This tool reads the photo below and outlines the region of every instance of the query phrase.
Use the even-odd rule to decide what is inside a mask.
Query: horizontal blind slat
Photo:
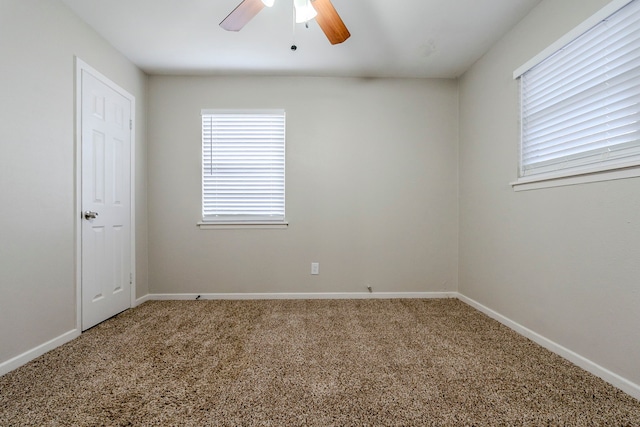
[[[561,123],[572,117],[579,116],[588,112],[597,111],[600,107],[625,101],[631,99],[634,104],[637,97],[638,86],[640,86],[640,76],[625,76],[621,80],[615,79],[611,80],[606,84],[601,85],[597,88],[584,92],[579,96],[558,104],[541,111],[531,112],[527,105],[523,106],[523,112],[527,115],[523,120],[523,124],[528,127],[530,123],[535,123],[537,129],[541,129]]]
[[[559,127],[552,132],[546,133],[542,133],[535,137],[531,137],[524,152],[552,147],[560,144],[564,141],[606,132],[611,133],[620,133],[625,131],[620,128],[630,126],[632,130],[635,124],[640,118],[637,105],[632,105],[628,107],[617,111],[612,111],[605,115],[592,117],[588,114],[584,120],[577,121],[574,125],[569,122],[565,127]]]
[[[618,26],[611,28],[610,34],[606,34],[607,28],[603,28],[594,34],[588,33],[582,36],[588,35],[598,39],[593,41],[593,44],[584,46],[584,44],[573,43],[562,49],[558,53],[531,70],[531,74],[536,76],[539,85],[551,87],[561,85],[565,77],[572,75],[579,76],[587,73],[591,70],[598,68],[597,64],[605,56],[612,60],[621,56],[626,52],[635,48],[638,29],[637,25],[631,22],[622,27]]]
[[[640,36],[635,50],[629,53],[629,56],[613,61],[604,63],[597,69],[592,70],[591,74],[576,79],[570,78],[562,79],[563,85],[553,89],[532,84],[531,79],[535,84],[535,76],[528,75],[525,83],[524,92],[526,96],[526,108],[531,114],[548,108],[561,102],[579,102],[580,98],[602,90],[603,85],[614,84],[619,85],[630,79],[637,76],[637,70],[640,65]],[[532,95],[539,94],[537,99],[532,99]]]

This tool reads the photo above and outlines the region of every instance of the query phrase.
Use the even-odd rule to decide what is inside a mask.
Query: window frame
[[[521,77],[530,70],[547,59],[621,9],[636,0],[614,0],[589,18],[514,71],[513,78],[518,81],[520,92],[520,129],[518,165],[518,177],[511,185],[515,191],[570,185],[592,182],[630,178],[640,176],[640,160],[636,159],[629,161],[621,161],[616,164],[601,164],[597,163],[581,166],[577,166],[546,172],[533,173],[529,175],[523,175],[522,151],[523,147],[523,117],[522,86]]]
[[[201,220],[197,224],[199,228],[203,230],[226,229],[245,228],[252,229],[265,229],[274,228],[279,229],[288,227],[288,222],[286,218],[286,123],[286,113],[284,109],[262,109],[258,110],[252,109],[201,109],[201,152],[200,159],[201,169],[200,173],[201,189],[201,199],[200,203],[201,213]],[[239,114],[254,115],[271,115],[275,114],[282,115],[282,129],[283,133],[282,140],[282,195],[284,199],[282,203],[282,217],[272,218],[267,215],[222,215],[218,217],[208,216],[205,215],[205,197],[206,193],[205,184],[205,170],[206,166],[205,151],[205,144],[208,142],[205,140],[204,123],[205,116],[212,115],[226,115],[224,114],[235,115]]]

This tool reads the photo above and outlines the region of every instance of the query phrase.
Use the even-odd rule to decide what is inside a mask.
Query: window
[[[228,111],[202,110],[202,208],[203,224],[234,224],[239,225],[284,224],[285,216],[285,112],[281,110],[257,111]]]
[[[611,9],[611,5],[600,12],[601,17],[596,16],[570,34],[572,41],[562,40],[562,47],[553,46],[515,72],[513,77],[521,79],[521,133],[520,178],[549,179],[627,168],[640,165],[640,0],[628,1],[621,9],[621,1],[614,1],[617,11]]]

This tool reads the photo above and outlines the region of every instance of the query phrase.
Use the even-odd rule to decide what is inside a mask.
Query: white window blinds
[[[640,1],[635,0],[601,22],[552,55],[521,75],[522,140],[521,153],[521,176],[569,170],[612,169],[640,164]]]
[[[223,112],[202,110],[202,155],[203,221],[224,222],[283,221],[285,214],[285,114],[283,110],[251,112]]]

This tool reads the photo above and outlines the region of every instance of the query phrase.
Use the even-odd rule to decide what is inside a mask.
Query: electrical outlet
[[[311,275],[319,275],[319,263],[315,262],[312,262],[311,265]]]

